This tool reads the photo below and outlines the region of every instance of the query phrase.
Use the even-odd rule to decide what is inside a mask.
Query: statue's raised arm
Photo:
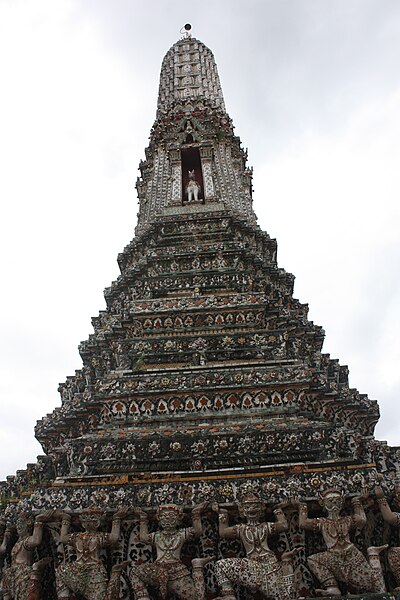
[[[215,570],[216,578],[222,593],[220,598],[226,600],[235,600],[235,593],[234,586],[239,584],[254,590],[257,590],[276,600],[290,600],[293,589],[293,577],[292,556],[295,550],[283,554],[279,563],[275,555],[268,545],[268,537],[286,531],[288,527],[286,516],[280,507],[274,511],[276,520],[272,522],[263,522],[265,507],[261,499],[253,493],[246,493],[238,507],[240,515],[246,522],[229,527],[227,510],[219,509],[219,516],[220,522],[219,529],[221,537],[229,539],[240,538],[246,553],[246,558],[228,558],[217,561]]]
[[[119,540],[121,519],[126,516],[126,510],[121,510],[113,514],[111,533],[106,533],[99,531],[102,521],[105,516],[101,510],[95,507],[91,507],[80,514],[80,521],[84,532],[71,533],[71,516],[67,513],[61,513],[62,521],[60,539],[62,543],[71,547],[76,555],[76,559],[72,562],[63,562],[56,570],[57,600],[69,599],[74,594],[79,594],[84,600],[118,600],[120,587],[120,570],[126,566],[127,562],[115,564],[109,579],[101,558],[101,552],[104,547],[115,545]]]
[[[367,548],[368,562],[361,551],[351,542],[349,533],[352,528],[365,526],[365,514],[362,504],[362,497],[353,497],[353,515],[341,516],[341,513],[345,499],[343,493],[336,489],[328,489],[323,494],[320,502],[328,516],[314,519],[308,519],[307,512],[300,507],[300,526],[307,529],[312,529],[321,533],[327,547],[325,551],[309,556],[307,561],[311,570],[323,587],[316,590],[317,595],[330,596],[341,596],[338,582],[343,582],[352,588],[361,592],[385,592],[385,585],[379,555],[386,546]]]
[[[384,493],[383,489],[380,487],[375,487],[375,494],[377,498],[377,502],[382,516],[385,521],[393,527],[400,528],[400,512],[394,512],[390,507]],[[400,547],[390,547],[388,553],[388,561],[391,569],[396,580],[397,587],[395,589],[396,593],[400,591]],[[395,503],[400,507],[400,488],[396,488],[394,496]]]
[[[39,515],[34,519],[31,513],[21,512],[18,516],[16,522],[16,527],[18,538],[11,551],[11,566],[4,570],[2,581],[3,600],[40,600],[41,594],[41,578],[44,567],[52,560],[48,557],[33,563],[33,550],[41,545],[43,534],[43,529],[45,522],[52,519],[54,511],[48,511],[50,512]],[[6,545],[8,545],[11,536],[6,538]]]
[[[183,600],[203,600],[205,595],[205,587],[203,573],[203,567],[215,557],[196,558],[192,560],[192,576],[181,560],[181,550],[185,543],[200,536],[202,532],[201,514],[208,504],[204,503],[194,506],[192,510],[192,527],[180,527],[184,514],[183,508],[174,504],[166,504],[158,507],[156,515],[160,528],[154,533],[148,533],[148,515],[140,509],[134,509],[140,520],[140,529],[139,538],[142,542],[150,544],[156,549],[156,560],[152,563],[147,563],[134,566],[131,573],[131,581],[136,600],[150,600],[147,586],[151,585],[158,588],[160,598],[165,599],[169,593]]]

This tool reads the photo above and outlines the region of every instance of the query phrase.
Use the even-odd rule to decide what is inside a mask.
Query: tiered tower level
[[[209,48],[190,36],[175,43],[162,62],[157,114],[137,183],[140,206],[135,237],[118,257],[121,274],[105,292],[107,307],[92,320],[94,331],[79,347],[84,366],[60,385],[61,405],[37,423],[36,434],[46,455],[1,484],[3,509],[21,501],[35,511],[58,506],[76,513],[93,503],[112,511],[123,504],[152,508],[165,501],[188,506],[211,499],[231,507],[249,487],[268,502],[281,502],[297,495],[307,500],[312,511],[322,490],[338,486],[348,495],[356,495],[364,485],[372,489],[381,476],[388,494],[393,492],[399,473],[399,450],[374,439],[374,428],[379,416],[377,402],[349,387],[348,368],[322,352],[324,330],[307,319],[308,307],[293,297],[294,277],[277,265],[277,242],[258,227],[252,205],[252,169],[246,165],[247,157],[226,110],[215,60]],[[137,558],[141,554],[127,530],[122,555]],[[285,538],[291,547],[301,544],[305,534],[294,525]],[[299,566],[304,587],[312,583],[305,561]],[[371,539],[383,531],[369,526],[367,534]],[[127,583],[124,597],[131,598]]]

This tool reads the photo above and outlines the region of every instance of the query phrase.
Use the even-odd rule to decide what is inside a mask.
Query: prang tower
[[[308,501],[311,511],[322,490],[337,485],[347,494],[354,495],[365,485],[372,488],[381,474],[389,491],[394,488],[399,467],[396,450],[374,439],[374,428],[379,416],[377,403],[348,385],[348,368],[321,351],[325,332],[307,318],[308,307],[293,297],[294,276],[277,266],[277,242],[258,227],[252,204],[252,170],[225,107],[220,81],[212,52],[198,40],[187,36],[173,45],[162,62],[156,118],[136,185],[140,203],[136,235],[117,258],[121,274],[105,292],[107,307],[92,320],[94,331],[79,347],[84,366],[60,385],[61,405],[37,423],[36,434],[46,455],[2,484],[3,497],[23,498],[36,511],[55,506],[77,512],[93,503],[111,510],[124,504],[151,508],[168,501],[187,506],[210,499],[232,507],[247,488],[254,490],[268,502],[278,502],[298,495]],[[127,529],[121,558],[138,557],[141,553]],[[306,542],[294,522],[284,542],[292,547]],[[304,591],[312,580],[304,562],[300,568]],[[364,535],[374,536],[373,527]]]

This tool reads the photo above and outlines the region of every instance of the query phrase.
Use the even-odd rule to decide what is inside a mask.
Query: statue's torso
[[[71,535],[71,545],[75,548],[77,555],[77,562],[83,564],[93,564],[101,562],[100,553],[103,546],[107,545],[108,539],[108,534],[98,533],[77,533]]]
[[[261,559],[265,556],[273,554],[268,545],[268,537],[271,533],[270,523],[261,523],[254,525],[242,524],[237,526],[239,536],[244,546],[246,552],[247,558],[255,560]]]
[[[29,538],[30,537],[26,537],[17,541],[13,547],[11,552],[12,564],[32,564],[32,551],[27,545]]]
[[[193,528],[186,528],[170,533],[163,531],[159,531],[153,534],[152,535],[152,541],[156,548],[157,554],[156,562],[175,562],[180,560],[181,550],[184,543],[193,537]]]
[[[352,545],[349,535],[349,531],[353,528],[353,517],[349,516],[344,516],[337,519],[331,519],[324,517],[318,519],[318,525],[328,549],[329,550],[343,550]]]

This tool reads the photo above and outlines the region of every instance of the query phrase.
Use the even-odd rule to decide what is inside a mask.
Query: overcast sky
[[[105,307],[102,290],[118,277],[117,255],[133,237],[137,210],[135,182],[155,116],[160,64],[165,53],[178,38],[182,24],[192,22],[194,35],[210,47],[216,57],[227,108],[254,168],[255,208],[261,227],[278,240],[278,264],[296,276],[295,297],[310,305],[310,318],[326,330],[324,350],[350,367],[350,384],[379,402],[382,416],[375,434],[393,445],[400,444],[400,316],[400,0],[204,0],[200,2],[149,0],[0,0],[0,197],[1,201],[0,392],[0,479],[33,461],[42,450],[33,435],[34,422],[60,404],[57,385],[82,365],[76,346],[92,332],[90,318]]]

